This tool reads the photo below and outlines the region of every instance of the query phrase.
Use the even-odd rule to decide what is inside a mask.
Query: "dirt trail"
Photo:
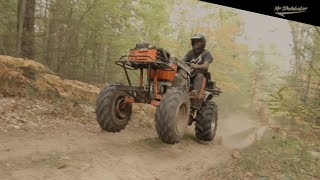
[[[188,127],[188,131],[183,140],[175,145],[162,144],[158,138],[153,126],[152,110],[145,107],[136,107],[134,110],[136,112],[127,128],[119,133],[107,133],[100,130],[94,118],[93,107],[90,106],[80,106],[85,109],[77,110],[79,114],[77,119],[70,119],[64,123],[57,123],[44,128],[37,127],[29,128],[28,123],[24,126],[20,124],[19,128],[7,125],[2,127],[3,131],[0,131],[0,179],[199,179],[208,169],[228,160],[234,148],[242,148],[253,142],[257,133],[261,132],[261,128],[254,121],[247,119],[245,114],[236,114],[219,120],[219,130],[215,141],[204,145],[194,140],[194,126]],[[6,101],[1,102],[8,108],[11,104],[14,109],[9,110],[8,109],[0,108],[1,119],[4,123],[6,120],[12,121],[12,114],[15,114],[17,110],[24,119],[19,120],[19,117],[13,117],[19,121],[26,121],[26,117],[22,115],[27,113],[28,117],[33,117],[26,112],[29,112],[30,108],[20,109],[19,104],[24,107],[35,108],[23,103],[28,103],[27,99],[20,102],[20,100],[10,101],[6,98]],[[71,115],[63,114],[62,109],[57,109],[57,114],[61,114],[61,116],[38,112],[36,109],[32,109],[36,117],[40,115],[44,122],[50,121],[63,122],[66,120],[63,117],[69,117]],[[81,116],[86,116],[88,121],[81,124],[72,122],[81,120]],[[40,108],[43,112],[45,108],[50,109],[52,105],[43,103]],[[11,127],[7,130],[3,127]],[[27,121],[33,121],[34,118]]]

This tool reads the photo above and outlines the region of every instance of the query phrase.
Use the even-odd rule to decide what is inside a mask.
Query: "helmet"
[[[192,49],[197,51],[202,50],[205,48],[206,44],[206,39],[204,35],[202,34],[195,34],[191,37],[191,41]],[[195,42],[198,40],[199,41],[200,39],[200,43],[196,44]]]

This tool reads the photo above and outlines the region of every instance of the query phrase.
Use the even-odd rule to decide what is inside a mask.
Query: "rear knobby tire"
[[[203,103],[200,109],[197,113],[195,127],[195,132],[196,136],[199,140],[208,141],[212,141],[215,136],[217,128],[218,114],[218,109],[217,105],[213,102],[203,102]]]
[[[124,102],[124,98],[128,95],[123,91],[115,89],[115,87],[111,85],[110,86],[104,87],[101,91],[97,98],[96,103],[96,118],[99,124],[102,129],[107,131],[108,132],[118,132],[125,128],[129,121],[132,113],[132,104],[130,103],[125,104]]]
[[[181,140],[185,132],[188,122],[189,115],[190,109],[190,103],[188,95],[185,91],[176,89],[169,89],[165,94],[159,106],[156,111],[155,120],[157,133],[162,142],[169,144],[175,144]]]

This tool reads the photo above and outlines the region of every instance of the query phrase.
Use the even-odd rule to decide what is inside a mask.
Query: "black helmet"
[[[197,50],[198,48],[198,50],[202,49],[203,50],[205,48],[206,44],[206,39],[204,35],[202,34],[196,34],[191,37],[191,42],[192,48],[193,50]],[[195,40],[201,40],[201,43],[199,47],[196,47],[194,44]]]

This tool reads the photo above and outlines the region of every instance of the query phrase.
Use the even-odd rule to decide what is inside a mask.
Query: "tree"
[[[16,50],[17,56],[33,59],[34,34],[34,30],[35,16],[34,18],[35,10],[35,0],[19,0],[18,3],[17,24],[17,37]]]
[[[319,52],[320,44],[320,35],[317,28],[306,25],[301,23],[291,22],[290,25],[292,32],[293,44],[292,48],[294,53],[294,57],[292,63],[291,72],[285,78],[285,83],[276,92],[270,94],[273,98],[270,102],[270,108],[276,116],[279,113],[284,113],[288,115],[293,119],[299,121],[304,121],[309,123],[311,127],[320,126],[320,106],[319,102],[320,88],[320,76],[319,72],[320,68],[320,56]]]

